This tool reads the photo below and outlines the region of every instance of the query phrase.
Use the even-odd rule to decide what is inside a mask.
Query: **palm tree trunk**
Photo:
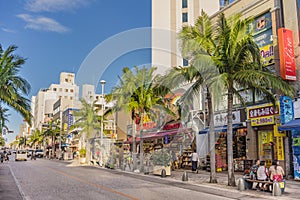
[[[132,151],[133,167],[133,171],[137,168],[136,157],[136,125],[134,120],[132,120]]]
[[[233,126],[232,122],[233,120],[232,116],[233,108],[233,98],[232,87],[229,87],[228,92],[228,114],[227,118],[228,122],[227,129],[227,155],[228,173],[228,185],[231,186],[236,186],[234,174],[234,170],[233,153],[233,132],[232,128]]]
[[[210,156],[210,183],[217,183],[216,172],[216,168],[215,149],[215,141],[214,122],[214,111],[211,94],[207,88],[207,99],[208,103],[209,121],[209,148]],[[205,107],[204,110],[205,112]],[[205,113],[204,116],[205,118]]]
[[[142,111],[141,113],[140,126],[140,172],[143,172],[144,170],[144,164],[143,166],[144,160],[144,156],[143,141],[143,119],[144,115]]]
[[[91,159],[91,154],[90,156],[91,152],[90,138],[87,138],[86,149],[86,163],[89,163]]]

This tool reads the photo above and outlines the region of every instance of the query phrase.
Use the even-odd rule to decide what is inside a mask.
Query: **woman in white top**
[[[257,179],[259,180],[263,180],[263,181],[268,179],[268,168],[267,170],[265,161],[261,161],[260,164],[259,168],[257,170]],[[266,190],[267,187],[266,186],[263,182],[260,187],[262,190]]]

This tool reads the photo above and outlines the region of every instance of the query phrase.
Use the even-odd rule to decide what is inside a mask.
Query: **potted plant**
[[[153,153],[152,158],[153,162],[152,160],[154,166],[153,170],[153,174],[160,175],[162,175],[162,170],[164,169],[166,173],[166,175],[171,175],[171,168],[170,164],[171,158],[170,154],[166,150],[162,148],[162,149],[157,150]]]
[[[82,164],[86,162],[86,149],[80,149],[79,151],[80,163]]]

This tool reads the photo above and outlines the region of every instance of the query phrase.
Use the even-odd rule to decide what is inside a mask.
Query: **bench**
[[[256,180],[248,178],[244,178],[245,184],[245,189],[253,189],[253,183],[257,183],[258,184],[260,183],[267,184],[268,188],[268,189],[271,193],[272,187],[273,189],[273,184],[276,182],[261,180]],[[285,181],[282,181],[280,182],[279,183],[280,188],[283,194],[285,186]],[[270,187],[271,185],[271,189]]]

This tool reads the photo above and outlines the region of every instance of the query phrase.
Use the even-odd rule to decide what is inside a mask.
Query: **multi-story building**
[[[299,56],[299,29],[300,25],[299,16],[299,1],[291,0],[229,0],[203,1],[191,0],[173,1],[152,1],[152,64],[162,68],[161,72],[166,68],[174,66],[188,66],[189,62],[181,56],[180,43],[178,39],[178,34],[182,29],[182,27],[195,24],[196,20],[202,9],[209,14],[212,20],[216,20],[219,14],[224,13],[226,17],[236,13],[241,13],[242,18],[253,17],[254,34],[254,38],[259,47],[264,65],[294,85],[299,78],[299,71],[296,70],[300,63]],[[284,121],[284,115],[275,112],[272,116],[272,123],[264,122],[264,116],[253,117],[250,119],[243,109],[240,112],[236,106],[237,110],[233,113],[235,116],[234,132],[236,142],[245,141],[243,145],[233,147],[239,153],[243,152],[243,156],[253,160],[258,158],[267,160],[269,165],[271,159],[278,159],[286,167],[288,174],[292,162],[291,153],[287,147],[291,144],[288,143],[289,138],[282,133],[278,131],[279,120]],[[216,106],[218,110],[215,116],[215,123],[223,127],[216,127],[216,136],[224,136],[223,131],[226,135],[226,105],[226,97],[222,105]],[[261,103],[262,98],[257,97],[253,98],[253,94],[249,93],[243,95],[244,99],[249,102]],[[262,104],[247,108],[248,112],[269,109],[269,105]],[[263,123],[248,123],[257,120]],[[241,102],[235,100],[236,105]]]
[[[68,102],[63,104],[64,108],[60,108],[64,110],[67,106],[71,108],[75,106],[74,105],[78,104],[79,98],[79,87],[74,83],[75,74],[73,73],[62,72],[60,75],[60,84],[51,84],[49,88],[40,90],[37,95],[32,97],[32,106],[33,120],[33,124],[32,129],[42,129],[42,124],[53,118],[54,111],[53,109],[54,103],[60,99],[63,102]]]
[[[162,70],[174,66],[188,66],[188,60],[182,58],[181,54],[180,43],[178,39],[178,34],[182,29],[183,26],[193,25],[196,21],[200,14],[202,9],[210,15],[218,11],[220,8],[219,0],[212,0],[208,2],[204,0],[181,0],[177,1],[171,0],[166,0],[162,1],[156,0],[152,0],[152,65],[158,67]]]

